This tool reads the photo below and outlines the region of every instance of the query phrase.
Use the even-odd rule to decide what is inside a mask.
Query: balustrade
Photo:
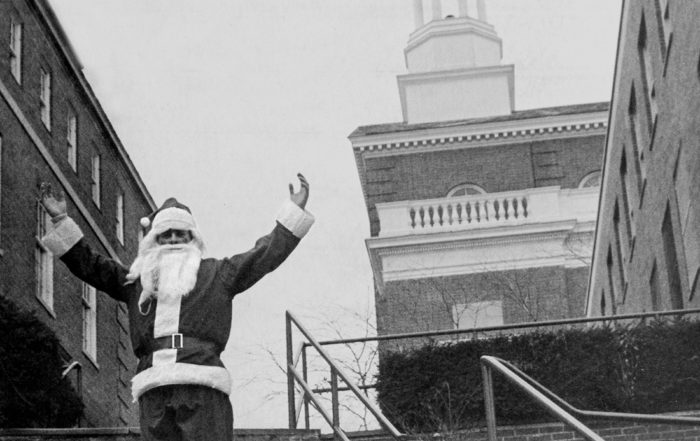
[[[513,192],[505,192],[426,200],[405,201],[377,204],[377,210],[381,227],[380,236],[387,236],[492,227],[578,218],[594,219],[597,208],[598,189],[562,190],[558,187],[545,187]]]

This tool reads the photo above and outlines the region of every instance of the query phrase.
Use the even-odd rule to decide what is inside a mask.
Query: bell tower
[[[404,122],[411,124],[508,115],[514,110],[514,65],[501,65],[502,51],[502,42],[492,25],[487,22],[484,0],[450,0],[457,3],[457,16],[450,14],[443,17],[443,6],[447,6],[447,0],[414,0],[414,15],[416,28],[411,34],[404,52],[406,61],[407,73],[397,77]],[[430,4],[430,20],[425,22],[425,4]],[[470,15],[471,7],[476,7],[476,16]]]

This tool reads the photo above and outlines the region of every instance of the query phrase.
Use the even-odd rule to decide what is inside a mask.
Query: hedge
[[[22,310],[6,298],[0,297],[0,428],[61,427],[70,427],[75,425],[82,414],[83,404],[67,378],[60,377],[64,366],[60,356],[58,339],[50,329],[31,313]]]
[[[378,400],[383,412],[404,431],[410,433],[454,430],[485,425],[480,355],[492,355],[507,360],[576,407],[589,410],[656,413],[700,408],[700,323],[683,320],[672,322],[657,321],[626,327],[611,326],[532,333],[467,341],[445,345],[431,344],[408,353],[396,352],[382,354],[377,379]],[[494,372],[494,389],[498,424],[520,424],[551,421],[551,417],[521,392],[510,386],[500,374]]]

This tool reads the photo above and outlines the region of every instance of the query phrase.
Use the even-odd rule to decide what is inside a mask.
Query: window
[[[627,280],[626,268],[626,263],[621,242],[620,223],[620,212],[617,200],[616,200],[614,205],[613,222],[614,229],[615,249],[617,256],[618,266],[620,281],[623,287],[623,297],[624,295],[624,286]]]
[[[590,173],[583,178],[580,182],[578,187],[581,188],[595,187],[599,187],[601,182],[601,171],[595,171]]]
[[[51,130],[51,74],[42,68],[41,70],[40,85],[40,109],[41,119],[43,123],[48,130]]]
[[[604,289],[601,293],[600,302],[600,306],[601,316],[605,316],[607,312],[606,311],[606,302],[605,293]]]
[[[659,290],[659,286],[656,261],[654,261],[652,269],[650,276],[649,287],[650,285],[650,293],[651,307],[653,311],[657,311],[661,309],[660,300]]]
[[[626,149],[623,145],[620,166],[621,186],[622,202],[624,206],[623,208],[625,213],[627,240],[628,249],[629,247],[630,249],[632,240],[636,233],[634,219],[634,211],[629,201],[629,187],[630,183],[628,177],[627,168]]]
[[[472,195],[482,194],[486,193],[482,188],[476,185],[472,184],[461,184],[455,187],[454,187],[448,192],[447,197],[456,197]]]
[[[47,232],[50,229],[51,219],[48,213],[40,203],[37,203],[36,218],[37,229],[36,232],[35,259],[36,285],[36,295],[47,309],[53,314],[53,254],[42,244],[41,239]]]
[[[502,301],[483,301],[481,302],[474,302],[466,304],[458,304],[453,307],[453,319],[458,329],[467,329],[503,325],[503,320]]]
[[[124,197],[122,193],[117,195],[116,212],[116,223],[115,225],[117,238],[122,245],[124,244]]]
[[[82,348],[84,353],[89,356],[91,360],[96,362],[97,358],[96,343],[96,325],[97,321],[96,306],[96,289],[88,284],[82,282],[82,313],[83,329]]]
[[[672,24],[670,18],[669,0],[657,0],[656,4],[657,10],[657,15],[660,27],[661,28],[660,37],[662,37],[661,46],[664,51],[664,59],[667,59],[668,51],[671,45],[673,30]]]
[[[683,299],[681,289],[681,280],[679,271],[677,254],[671,214],[670,205],[667,205],[662,224],[662,238],[665,261],[671,305],[671,309],[683,309]]]
[[[649,117],[649,125],[648,127],[651,134],[657,117],[658,111],[656,100],[656,95],[655,84],[653,78],[653,69],[650,52],[648,47],[647,30],[644,16],[642,17],[638,41],[638,49],[642,76],[646,99],[647,108]],[[652,147],[650,143],[650,149]]]
[[[71,112],[68,116],[67,121],[67,131],[66,135],[67,147],[67,158],[68,162],[73,170],[77,172],[77,119],[75,115]]]
[[[631,89],[629,107],[629,124],[631,141],[633,153],[634,153],[638,188],[640,195],[640,202],[641,202],[643,187],[643,183],[646,178],[646,171],[644,159],[644,152],[640,144],[642,139],[641,135],[639,122],[635,88],[634,85]]]
[[[606,263],[607,267],[608,281],[608,288],[610,292],[611,302],[611,306],[613,314],[615,313],[615,304],[618,298],[618,294],[616,288],[613,273],[613,267],[614,265],[612,251],[611,247],[609,245],[608,249]]]
[[[10,66],[11,74],[19,84],[21,84],[22,66],[22,40],[23,28],[22,24],[13,19],[12,18],[10,29]]]
[[[101,160],[99,155],[95,155],[92,159],[91,170],[91,187],[92,199],[99,209],[100,206],[101,194]]]

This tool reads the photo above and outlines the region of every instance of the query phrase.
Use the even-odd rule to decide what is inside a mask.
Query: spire
[[[493,26],[486,21],[485,0],[415,0],[413,6],[416,29],[410,36],[404,52],[408,74],[398,76],[404,120],[409,123],[429,122],[509,114],[513,109],[513,65],[501,65],[502,43]],[[431,20],[426,23],[424,15],[425,1],[430,1]],[[476,9],[477,18],[471,17],[468,12]]]

